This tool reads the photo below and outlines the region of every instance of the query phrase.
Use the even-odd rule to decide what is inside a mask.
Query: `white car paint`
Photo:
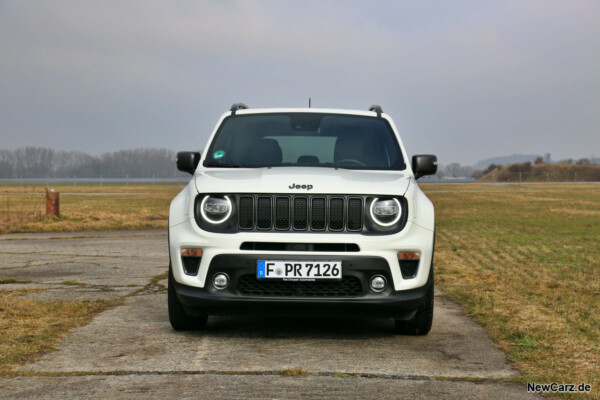
[[[330,243],[358,243],[360,251],[350,255],[363,256],[378,256],[386,259],[389,264],[395,291],[401,291],[424,286],[428,279],[433,250],[435,222],[433,205],[417,185],[409,162],[404,171],[390,171],[358,170],[312,167],[230,168],[204,168],[202,164],[207,155],[209,145],[223,119],[232,114],[228,112],[222,115],[210,138],[193,177],[188,185],[171,202],[169,218],[169,243],[174,279],[181,284],[201,288],[206,285],[206,276],[211,260],[219,254],[272,254],[274,259],[294,258],[291,252],[239,250],[242,242],[249,241],[316,243],[320,241]],[[194,200],[198,193],[258,193],[332,194],[393,195],[406,197],[408,206],[408,220],[406,225],[399,233],[371,236],[350,233],[272,232],[251,232],[221,233],[208,232],[199,228],[194,217]],[[179,255],[182,248],[187,247],[203,248],[203,253],[198,276],[184,275]],[[396,253],[406,251],[417,251],[422,254],[417,277],[403,280]],[[276,112],[317,112],[372,116],[373,112],[331,109],[264,109],[238,110],[237,114]],[[394,131],[404,158],[409,160],[394,124],[389,116],[382,114]],[[291,189],[292,184],[311,184],[311,189]],[[301,252],[302,255],[324,256],[324,252]],[[349,253],[326,253],[332,256],[349,256]]]

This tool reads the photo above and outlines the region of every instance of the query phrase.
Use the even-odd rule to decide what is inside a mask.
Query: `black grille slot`
[[[288,230],[290,227],[290,197],[276,197],[275,202],[275,228],[279,230]]]
[[[297,252],[301,251],[330,252],[356,252],[360,251],[359,246],[353,243],[296,243],[274,242],[243,242],[240,247],[240,250],[280,251],[292,251]]]
[[[317,281],[313,282],[301,281],[291,282],[279,281],[275,281],[264,279],[259,280],[254,275],[244,275],[240,277],[237,286],[237,290],[239,294],[244,295],[272,297],[359,297],[362,293],[362,289],[361,284],[358,278],[353,276],[347,276],[340,280],[332,281]]]
[[[247,196],[241,196],[239,200],[239,229],[252,229],[254,225],[254,198]]]
[[[297,197],[293,199],[294,204],[293,209],[294,211],[293,228],[297,230],[306,230],[308,227],[308,198],[304,197]]]
[[[333,231],[339,231],[343,229],[344,223],[344,198],[330,198],[329,216],[330,214],[329,223],[329,229]]]
[[[271,197],[258,197],[257,206],[257,228],[265,230],[271,229],[272,223],[272,201]]]
[[[362,199],[358,198],[351,198],[348,200],[347,213],[347,229],[351,231],[360,231],[362,228],[362,216],[363,210]]]
[[[311,228],[314,230],[324,230],[326,225],[326,198],[313,198],[311,206],[312,210]]]

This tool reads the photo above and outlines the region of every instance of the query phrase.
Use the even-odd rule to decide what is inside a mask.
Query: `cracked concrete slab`
[[[194,375],[129,375],[107,376],[57,377],[22,377],[9,380],[4,388],[5,392],[16,398],[25,399],[87,398],[134,399],[158,398],[165,399],[357,399],[462,399],[504,399],[508,400],[539,399],[536,395],[527,393],[525,385],[512,383],[421,380],[368,378],[346,378],[321,376],[289,377],[273,375],[238,375],[206,374]]]
[[[23,398],[141,398],[154,397],[177,398],[438,398],[538,398],[526,392],[525,385],[503,381],[518,375],[482,328],[462,314],[460,307],[437,294],[433,329],[427,337],[411,337],[394,335],[392,320],[358,320],[303,318],[211,317],[205,331],[181,333],[171,330],[168,320],[164,279],[157,285],[148,285],[152,277],[165,272],[168,261],[166,234],[162,232],[127,233],[63,234],[61,239],[51,239],[56,234],[34,235],[19,235],[19,240],[6,240],[6,235],[0,236],[1,265],[15,265],[27,258],[28,266],[0,269],[0,276],[32,280],[30,287],[40,286],[48,290],[29,294],[35,299],[94,299],[138,293],[125,299],[123,305],[97,315],[90,324],[76,329],[60,343],[57,350],[18,370],[15,374],[34,375],[0,379],[3,396]],[[298,368],[309,375],[299,377],[278,376],[278,371]],[[73,279],[83,285],[66,286],[59,283]],[[32,243],[39,253],[29,253]]]
[[[47,289],[44,291],[29,293],[26,297],[37,300],[106,300],[133,293],[146,285],[150,277],[164,273],[168,264],[167,236],[165,231],[143,231],[137,232],[50,233],[34,234],[0,235],[0,279],[11,278],[30,283],[0,284],[0,290],[33,289]]]
[[[517,371],[507,365],[504,354],[495,348],[494,344],[481,327],[461,315],[459,307],[439,296],[437,301],[432,332],[424,338],[394,335],[392,320],[347,320],[327,319],[211,317],[207,328],[203,331],[182,333],[174,332],[169,325],[166,304],[166,294],[129,297],[124,305],[99,315],[88,325],[78,329],[61,344],[59,350],[44,357],[36,363],[25,367],[23,371],[51,372],[168,371],[187,372],[210,371],[242,371],[246,372],[273,371],[297,368],[311,372],[337,372],[349,374],[374,374],[400,376],[503,378],[517,375]],[[91,346],[95,357],[88,357]]]
[[[46,288],[46,290],[29,293],[25,295],[25,297],[32,300],[45,301],[82,301],[87,300],[91,301],[100,300],[107,300],[119,298],[123,296],[129,295],[134,293],[142,287],[137,286],[133,287],[109,288],[111,289],[88,287],[77,287],[75,288],[62,286],[64,287]]]

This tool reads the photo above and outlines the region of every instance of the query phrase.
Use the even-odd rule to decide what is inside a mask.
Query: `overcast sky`
[[[488,157],[521,153],[551,153],[553,159],[600,156],[600,1],[378,1],[65,1],[0,1],[0,149],[32,145],[97,153],[129,148],[164,147],[176,150],[202,149],[218,118],[233,102],[244,102],[251,107],[305,107],[310,96],[314,107],[365,109],[376,102],[395,120],[409,154],[435,153],[444,165],[455,161],[467,165]]]

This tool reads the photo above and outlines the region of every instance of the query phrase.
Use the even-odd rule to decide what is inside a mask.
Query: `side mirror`
[[[194,173],[199,163],[200,159],[200,152],[177,152],[176,164],[178,170],[192,174]]]
[[[437,157],[434,155],[416,155],[412,157],[412,168],[416,180],[423,176],[428,175],[434,175],[437,171]]]

